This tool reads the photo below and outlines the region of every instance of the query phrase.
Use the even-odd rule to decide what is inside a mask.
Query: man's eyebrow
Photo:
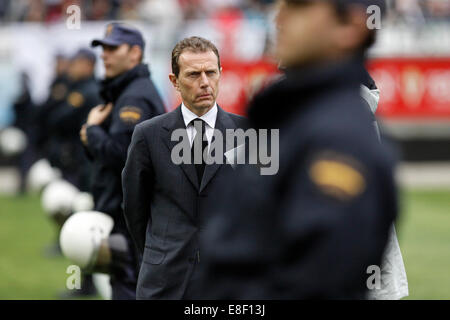
[[[204,68],[200,67],[199,68],[191,67],[192,66],[188,67],[184,70],[185,75],[186,74],[198,74],[202,72],[202,71],[207,72],[216,72],[219,70],[217,66],[208,66]]]

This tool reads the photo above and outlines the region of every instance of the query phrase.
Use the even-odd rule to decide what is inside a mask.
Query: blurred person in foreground
[[[274,175],[261,175],[258,166],[247,165],[239,167],[224,186],[224,196],[204,232],[201,243],[202,257],[202,295],[192,298],[237,299],[366,299],[368,287],[378,286],[379,274],[369,270],[379,270],[390,228],[397,215],[397,199],[393,173],[395,160],[390,151],[380,144],[373,126],[373,117],[360,95],[360,84],[364,82],[366,74],[364,67],[366,50],[374,40],[374,31],[367,28],[366,6],[373,4],[382,5],[382,1],[346,0],[281,0],[276,22],[278,35],[276,53],[287,72],[283,78],[256,96],[250,106],[248,113],[251,124],[256,128],[279,129],[279,141],[271,140],[271,144],[279,143],[279,171]]]
[[[119,23],[112,23],[107,25],[105,38],[91,42],[93,46],[102,46],[103,52],[102,57],[105,68],[106,79],[102,81],[100,93],[105,104],[94,107],[89,114],[86,123],[80,132],[80,136],[93,163],[93,182],[91,191],[94,198],[95,210],[110,215],[114,221],[113,236],[109,236],[108,243],[111,254],[111,262],[110,271],[113,300],[122,299],[135,299],[138,262],[125,223],[121,207],[122,199],[121,173],[127,156],[127,150],[130,143],[134,127],[139,123],[165,112],[163,103],[150,76],[148,66],[142,63],[145,44],[141,32],[133,27]]]

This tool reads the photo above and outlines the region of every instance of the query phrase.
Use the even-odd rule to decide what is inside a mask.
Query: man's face
[[[130,48],[129,44],[123,44],[119,46],[110,46],[104,45],[102,46],[103,50],[102,58],[104,63],[105,71],[106,78],[112,78],[117,76],[131,69],[136,65],[135,56]]]
[[[88,60],[83,58],[77,58],[73,60],[72,60],[69,66],[68,70],[68,74],[72,79],[77,80],[84,78],[86,78],[92,75],[94,67],[92,63]]]
[[[293,5],[281,1],[279,4],[279,10],[276,18],[277,32],[277,40],[276,53],[281,65],[285,67],[300,66],[323,60],[334,53],[335,47],[335,35],[334,30],[338,25],[338,21],[332,5],[324,1],[308,1]]]
[[[178,62],[180,70],[178,77],[171,73],[170,79],[176,88],[180,93],[183,101],[187,107],[197,114],[204,114],[214,105],[219,91],[219,83],[221,72],[218,66],[218,58],[213,51],[199,52],[195,52],[187,50],[180,55]]]

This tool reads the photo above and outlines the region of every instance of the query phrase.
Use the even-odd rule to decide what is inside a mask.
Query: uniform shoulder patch
[[[126,107],[122,107],[119,111],[119,116],[122,121],[126,123],[132,124],[136,123],[140,120],[142,116],[142,112],[140,108],[133,106],[124,106]]]
[[[84,96],[79,92],[71,92],[68,97],[67,100],[69,104],[76,108],[80,107],[83,104],[84,100]]]
[[[366,187],[366,180],[363,173],[363,167],[358,161],[350,156],[328,152],[315,157],[309,169],[309,174],[312,181],[322,193],[342,201],[348,201],[363,193]]]

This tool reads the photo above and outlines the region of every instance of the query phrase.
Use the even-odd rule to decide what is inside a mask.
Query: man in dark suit
[[[128,153],[128,157],[122,174],[125,218],[131,235],[139,252],[143,255],[139,276],[136,295],[138,299],[181,299],[190,295],[195,285],[196,271],[201,255],[198,244],[198,236],[210,212],[211,206],[220,192],[219,184],[228,171],[233,170],[229,164],[219,163],[206,164],[205,158],[192,162],[176,165],[173,156],[174,147],[179,143],[172,138],[177,129],[182,132],[184,141],[189,143],[188,148],[192,150],[200,150],[202,154],[212,153],[213,139],[221,140],[218,130],[225,138],[225,130],[245,127],[245,118],[223,111],[216,103],[221,73],[220,60],[217,48],[208,40],[196,36],[179,41],[172,53],[172,73],[169,77],[182,99],[181,106],[169,113],[144,122],[136,127]],[[222,152],[232,149],[233,145],[228,145]]]

